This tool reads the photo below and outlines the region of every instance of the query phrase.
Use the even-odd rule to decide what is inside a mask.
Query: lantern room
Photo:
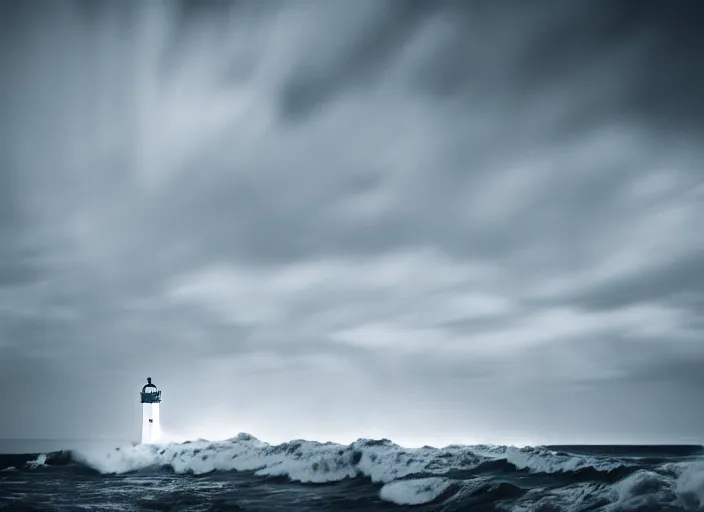
[[[152,380],[149,376],[147,379],[147,384],[144,385],[141,392],[141,403],[145,403],[149,404],[161,402],[161,391],[157,389],[156,385],[152,384]]]

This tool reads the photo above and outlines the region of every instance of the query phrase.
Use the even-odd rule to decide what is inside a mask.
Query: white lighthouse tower
[[[142,431],[141,440],[142,444],[159,443],[161,436],[160,414],[161,391],[153,384],[151,378],[147,378],[147,384],[143,386],[141,393],[142,413]]]

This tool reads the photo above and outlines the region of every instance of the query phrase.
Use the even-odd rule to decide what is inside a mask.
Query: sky
[[[168,436],[220,439],[245,431],[271,443],[300,438],[346,442],[359,438],[388,438],[407,445],[462,443],[704,443],[704,316],[704,133],[702,4],[691,1],[478,1],[307,0],[299,2],[45,2],[3,1],[0,18],[0,438],[139,439],[139,391],[149,375],[163,391],[162,422]]]

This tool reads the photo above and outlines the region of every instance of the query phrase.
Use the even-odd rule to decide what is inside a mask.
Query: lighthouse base
[[[161,432],[159,403],[142,403],[142,428],[141,443],[146,444],[158,443],[161,438]]]

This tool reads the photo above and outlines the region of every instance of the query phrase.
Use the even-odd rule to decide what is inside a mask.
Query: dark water
[[[404,449],[386,440],[360,440],[347,446],[298,440],[271,446],[243,433],[236,438],[221,442],[196,441],[179,444],[147,446],[123,445],[119,447],[90,446],[46,453],[0,455],[0,510],[73,511],[83,510],[168,511],[331,511],[344,510],[385,511],[400,510],[552,512],[563,511],[704,511],[704,451],[701,446],[552,446],[521,449],[501,446],[453,446],[445,448]]]

